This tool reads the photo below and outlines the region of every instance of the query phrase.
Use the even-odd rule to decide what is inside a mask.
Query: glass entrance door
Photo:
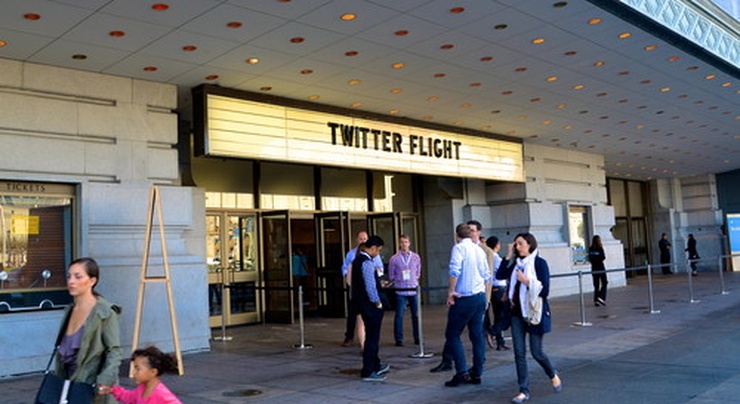
[[[346,255],[349,235],[349,216],[347,212],[328,212],[314,215],[317,249],[318,308],[321,315],[331,317],[345,317],[345,295],[344,291],[345,283],[341,273],[342,262]]]
[[[209,211],[206,215],[206,227],[209,303],[209,323],[211,327],[219,327],[223,324],[227,326],[260,322],[256,289],[258,274],[257,252],[255,247],[256,235],[256,216],[252,214],[242,214],[220,211]]]
[[[266,322],[292,323],[294,318],[294,296],[292,292],[293,283],[291,265],[291,245],[290,216],[288,211],[276,211],[261,213],[261,246],[263,269],[265,308],[265,318]]]
[[[400,236],[400,214],[397,212],[391,213],[368,214],[367,218],[369,231],[370,235],[376,235],[381,237],[385,243],[385,245],[380,254],[385,268],[387,267],[390,257],[396,253],[398,236]]]

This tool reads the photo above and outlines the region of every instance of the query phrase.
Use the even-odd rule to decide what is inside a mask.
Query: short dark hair
[[[521,237],[522,238],[529,244],[529,252],[531,253],[535,251],[537,249],[538,245],[536,238],[531,233],[525,232],[524,233],[520,233],[516,235],[514,239]]]
[[[468,225],[472,225],[476,226],[476,230],[479,231],[483,230],[482,229],[482,225],[479,221],[475,220],[471,220],[467,222]]]
[[[380,236],[374,235],[369,237],[367,241],[363,244],[365,248],[370,248],[376,246],[380,247],[384,246],[384,241]]]
[[[470,225],[466,223],[461,223],[463,224],[459,224],[456,228],[456,231],[457,237],[461,238],[470,238],[471,231],[470,229]]]
[[[499,239],[495,236],[491,236],[486,239],[486,244],[489,248],[494,249],[499,243]]]

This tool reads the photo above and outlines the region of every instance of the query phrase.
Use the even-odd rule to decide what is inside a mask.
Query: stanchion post
[[[580,269],[578,272],[579,291],[580,311],[581,317],[581,321],[573,324],[575,325],[583,327],[588,327],[592,326],[592,323],[586,322],[585,313],[585,301],[582,282],[583,273]]]
[[[233,340],[233,337],[226,335],[226,311],[224,307],[225,293],[224,268],[220,268],[221,278],[220,286],[221,292],[221,302],[220,306],[221,312],[221,336],[214,337],[214,340],[218,341],[227,342]]]
[[[654,305],[653,287],[652,276],[652,268],[650,264],[648,264],[647,267],[648,283],[649,305],[649,313],[652,314],[656,314],[660,313],[660,310],[655,310]]]
[[[725,290],[725,285],[723,272],[723,258],[721,254],[719,257],[718,255],[718,265],[719,275],[721,286],[721,294],[723,295],[727,295],[730,293],[729,292]]]
[[[424,339],[422,315],[422,309],[421,298],[422,298],[420,286],[417,286],[417,299],[416,299],[418,318],[419,342],[419,352],[409,356],[416,358],[429,358],[433,356],[433,353],[425,353],[424,348]]]
[[[700,300],[694,299],[693,282],[693,278],[691,268],[691,259],[688,259],[687,266],[688,283],[689,287],[690,297],[689,303],[696,303],[700,302]]]
[[[300,349],[309,349],[313,346],[309,344],[305,344],[305,333],[304,320],[303,297],[303,289],[301,284],[298,288],[299,312],[299,318],[300,340],[300,344],[295,344],[293,348]]]

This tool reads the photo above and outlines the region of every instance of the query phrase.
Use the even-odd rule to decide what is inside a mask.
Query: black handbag
[[[55,348],[50,358],[45,371],[43,379],[36,396],[34,404],[92,404],[95,394],[95,386],[87,383],[73,382],[51,373],[50,368],[57,349]],[[58,336],[55,347],[58,347],[61,341],[63,333],[69,320],[69,316],[67,316]]]

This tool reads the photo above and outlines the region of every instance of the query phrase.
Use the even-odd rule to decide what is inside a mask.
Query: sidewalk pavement
[[[629,279],[627,287],[610,289],[606,307],[593,307],[591,294],[585,295],[585,318],[592,326],[574,325],[581,322],[580,301],[578,295],[551,299],[553,331],[544,337],[544,348],[560,373],[564,387],[562,392],[554,393],[547,377],[528,353],[532,397],[530,402],[579,404],[584,403],[715,404],[740,401],[740,273],[724,273],[726,296],[722,294],[717,270],[693,277],[694,303],[690,302],[688,275],[654,275],[654,308],[661,313],[650,313],[646,276]],[[185,374],[181,376],[164,376],[163,381],[183,402],[197,404],[226,403],[507,403],[518,392],[512,351],[487,350],[486,370],[481,385],[464,385],[453,388],[444,387],[454,372],[431,374],[428,370],[439,363],[446,319],[446,306],[432,305],[423,309],[424,352],[435,352],[435,357],[424,359],[410,357],[420,349],[412,343],[409,315],[405,320],[406,346],[395,347],[393,337],[393,312],[386,313],[383,326],[380,357],[392,367],[385,382],[362,382],[359,376],[361,361],[359,347],[342,348],[344,319],[309,318],[305,326],[305,342],[311,349],[296,349],[293,344],[300,344],[299,326],[268,324],[232,328],[226,331],[234,339],[228,342],[212,341],[210,352],[184,353],[183,358]],[[41,379],[39,374],[0,380],[1,403],[31,403]],[[130,388],[133,382],[125,377],[128,367],[126,362],[122,367],[122,384]],[[470,344],[465,333],[462,340],[469,351]],[[220,335],[220,329],[214,329],[214,336]]]

